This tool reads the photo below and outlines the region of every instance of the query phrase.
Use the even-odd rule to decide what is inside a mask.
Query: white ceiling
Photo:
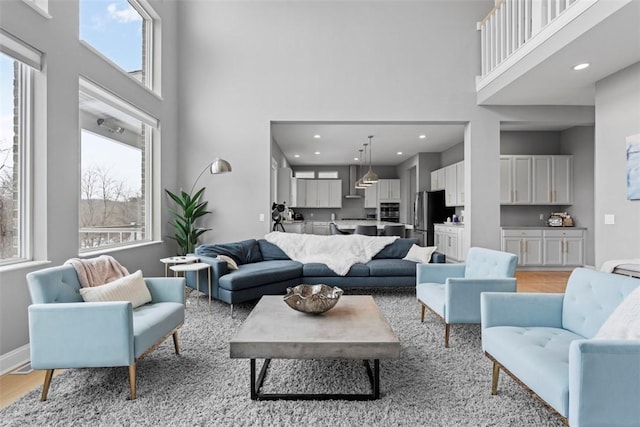
[[[590,27],[586,32],[571,35],[574,39],[568,42],[561,38],[557,40],[558,46],[564,46],[549,56],[539,59],[539,64],[534,64],[521,75],[514,78],[511,74],[517,72],[515,67],[497,78],[492,89],[479,91],[478,102],[483,105],[595,105],[595,86],[596,82],[628,66],[640,61],[640,0],[634,0],[595,25],[588,22],[581,24]],[[591,63],[589,68],[579,71],[573,71],[572,66],[585,62]],[[535,54],[521,59],[521,62],[534,61]],[[576,33],[585,28],[581,27]]]
[[[354,158],[359,156],[358,150],[363,148],[363,144],[369,142],[368,136],[372,135],[372,163],[380,165],[397,165],[420,152],[441,152],[464,141],[464,124],[404,123],[275,123],[271,125],[272,136],[291,165],[344,165],[357,164]],[[425,134],[424,140],[418,137]],[[317,134],[321,138],[314,138]]]

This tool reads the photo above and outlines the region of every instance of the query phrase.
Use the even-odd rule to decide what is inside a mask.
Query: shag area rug
[[[252,309],[254,303],[236,305],[236,315],[231,319],[228,305],[214,301],[209,312],[206,297],[189,297],[184,325],[179,332],[181,355],[174,355],[172,340],[168,340],[137,365],[138,399],[133,401],[128,400],[128,371],[127,367],[68,370],[53,378],[47,402],[39,402],[40,387],[0,412],[0,424],[6,426],[365,426],[563,426],[558,418],[505,374],[501,373],[498,396],[491,396],[491,363],[482,353],[479,325],[453,325],[449,350],[443,347],[444,325],[431,314],[421,324],[414,289],[347,290],[347,294],[372,294],[400,340],[402,347],[400,359],[381,361],[381,399],[373,401],[251,401],[249,395],[249,360],[229,358],[229,341]],[[299,361],[273,360],[265,382],[264,392],[369,392],[366,372],[361,361]]]

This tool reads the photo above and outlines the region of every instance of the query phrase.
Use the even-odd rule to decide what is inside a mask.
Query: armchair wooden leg
[[[421,304],[421,322],[424,322],[425,310],[426,308],[424,304]]]
[[[129,365],[129,372],[130,392],[130,400],[134,400],[137,398],[136,389],[136,365],[135,363],[131,365]]]
[[[492,383],[492,387],[491,394],[496,396],[497,392],[498,382],[499,378],[500,366],[496,361],[493,361]]]
[[[43,387],[40,401],[46,401],[48,392],[53,374],[54,373],[54,369],[48,369],[50,370],[46,370],[45,375]]]
[[[172,334],[174,346],[175,352],[178,356],[180,354],[179,350],[178,337],[178,332],[177,330]]]
[[[449,348],[449,342],[450,328],[450,324],[446,323],[445,326],[445,348]]]

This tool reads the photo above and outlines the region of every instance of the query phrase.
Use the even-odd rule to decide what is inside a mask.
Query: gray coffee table
[[[400,342],[371,296],[342,296],[334,308],[320,315],[311,315],[298,312],[288,307],[281,296],[263,296],[230,342],[230,358],[250,358],[251,400],[321,400],[332,399],[355,400],[369,400],[378,399],[380,395],[380,359],[398,358],[400,354]],[[372,391],[368,394],[298,394],[262,393],[260,390],[264,382],[271,359],[359,359],[364,361]],[[264,363],[256,382],[256,359],[265,359]],[[374,360],[373,373],[368,360]]]

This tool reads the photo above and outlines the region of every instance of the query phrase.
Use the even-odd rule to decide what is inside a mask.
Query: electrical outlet
[[[544,214],[542,213],[539,214],[539,219],[542,220],[544,220]]]
[[[604,217],[604,224],[609,225],[614,225],[615,223],[615,215],[611,214],[605,214]]]
[[[265,215],[264,213],[260,213],[259,216],[259,220],[260,222],[264,222],[265,220]]]
[[[314,215],[314,214],[312,211],[310,214],[310,217],[313,217]]]

